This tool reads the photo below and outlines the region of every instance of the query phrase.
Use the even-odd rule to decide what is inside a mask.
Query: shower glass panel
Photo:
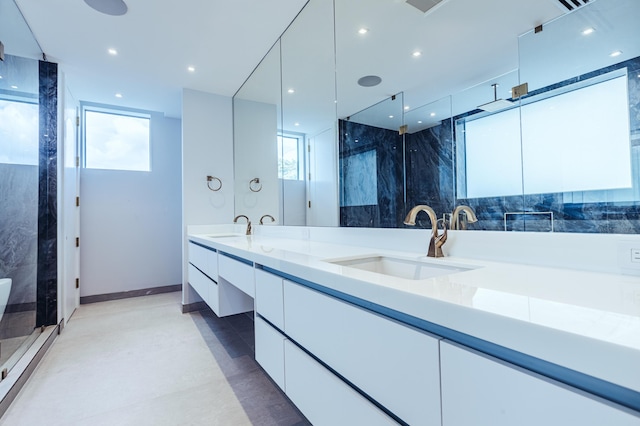
[[[7,54],[0,64],[0,198],[0,275],[0,370],[10,370],[26,350],[35,337],[36,313],[38,218],[39,116],[39,84],[38,61]]]

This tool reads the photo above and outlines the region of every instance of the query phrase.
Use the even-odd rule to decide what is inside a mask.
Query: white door
[[[335,129],[331,128],[309,138],[309,174],[308,187],[307,226],[339,226],[338,167]]]
[[[63,253],[64,261],[62,293],[62,315],[66,324],[79,304],[79,291],[77,283],[79,282],[79,234],[80,230],[79,221],[79,174],[79,108],[71,93],[67,90],[65,94],[64,105],[64,118],[63,177],[63,219],[64,249]]]

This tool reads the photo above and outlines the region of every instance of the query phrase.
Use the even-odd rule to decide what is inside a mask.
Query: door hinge
[[[310,154],[311,148],[310,143],[308,146],[308,151]]]
[[[308,180],[311,181],[311,173],[309,173],[308,176]]]
[[[75,241],[76,247],[79,247],[80,243],[79,237],[76,237]]]
[[[308,208],[311,208],[311,201],[308,201]]]
[[[80,123],[80,117],[78,116],[76,116],[76,126],[79,127]]]
[[[80,165],[80,160],[79,156],[76,156],[76,167],[79,167]]]
[[[78,195],[76,198],[76,207],[79,207],[80,205],[80,199]]]
[[[79,278],[76,278],[75,281],[75,285],[77,290],[79,287]]]

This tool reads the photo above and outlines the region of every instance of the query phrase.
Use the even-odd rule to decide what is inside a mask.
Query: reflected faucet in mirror
[[[266,218],[270,218],[272,223],[275,222],[275,218],[272,215],[266,214],[260,218],[259,223],[260,225],[264,225],[264,219]]]
[[[246,233],[246,235],[251,235],[251,232],[252,228],[250,219],[245,215],[238,215],[234,218],[233,223],[237,223],[238,219],[241,218],[245,218],[247,222]]]
[[[429,257],[445,257],[442,251],[442,247],[447,239],[447,228],[446,223],[443,219],[438,220],[434,210],[430,206],[424,205],[417,205],[410,210],[404,221],[404,225],[415,226],[416,215],[422,211],[426,212],[430,220],[432,230],[432,234],[427,255]],[[438,235],[438,223],[442,221],[443,229],[443,233]]]
[[[450,230],[466,230],[468,223],[474,223],[478,221],[474,211],[469,206],[461,205],[456,207],[451,215],[450,221]],[[465,213],[461,219],[460,215],[461,211]]]

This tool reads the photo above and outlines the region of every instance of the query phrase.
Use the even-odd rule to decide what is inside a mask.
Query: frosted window
[[[13,164],[34,165],[38,165],[39,161],[39,108],[37,104],[13,101],[0,100],[0,163]]]
[[[85,168],[138,171],[150,171],[150,147],[149,128],[150,122],[149,118],[94,111],[85,111]]]
[[[522,115],[524,193],[529,194],[628,188],[632,187],[629,113],[626,75],[524,106],[522,106]]]
[[[581,191],[606,190],[632,187],[629,113],[627,83],[627,76],[623,75],[606,81],[545,99],[465,123],[465,145],[467,198]]]
[[[472,198],[517,195],[522,194],[522,178],[519,112],[517,108],[465,123],[466,175],[467,193],[465,198]]]

